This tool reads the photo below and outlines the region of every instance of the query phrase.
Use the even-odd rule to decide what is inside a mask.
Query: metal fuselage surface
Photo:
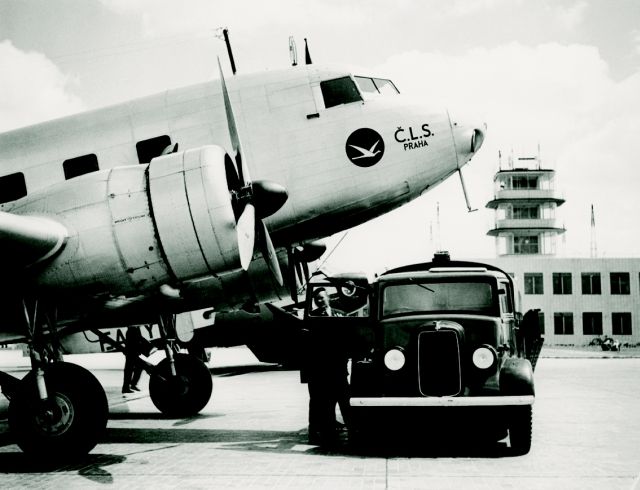
[[[184,151],[212,145],[231,149],[228,125],[219,81],[213,81],[0,134],[0,165],[3,175],[23,173],[28,195],[0,205],[1,212],[24,216],[48,217],[68,229],[65,246],[54,256],[31,268],[19,285],[22,293],[40,295],[41,290],[78,306],[85,297],[84,307],[97,311],[127,311],[127,305],[144,304],[163,283],[181,290],[181,299],[157,297],[151,305],[175,312],[210,306],[232,308],[250,301],[265,301],[287,295],[269,279],[266,263],[257,255],[246,273],[229,260],[226,267],[177,273],[175,263],[167,259],[154,210],[163,202],[163,194],[151,189],[150,175],[165,175],[158,169],[163,156],[140,165],[137,143],[165,134]],[[231,78],[227,83],[245,159],[253,180],[269,179],[286,187],[289,197],[283,208],[265,220],[282,262],[286,260],[286,246],[323,237],[374,218],[412,200],[465,165],[481,145],[473,141],[483,130],[454,120],[446,111],[426,107],[400,94],[388,94],[328,107],[323,102],[322,82],[352,76],[349,71],[307,66]],[[91,154],[96,156],[100,170],[65,181],[64,161]],[[220,189],[206,189],[216,195],[225,191],[220,183]],[[145,321],[144,312],[134,320]],[[156,205],[149,204],[154,191]],[[188,269],[188,261],[180,262]]]

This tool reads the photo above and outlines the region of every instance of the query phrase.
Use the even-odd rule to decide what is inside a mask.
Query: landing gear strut
[[[165,344],[166,358],[157,365],[150,376],[149,389],[152,402],[164,414],[175,417],[186,417],[195,415],[206,406],[212,394],[213,386],[211,374],[205,364],[199,359],[194,356],[175,352],[175,315],[161,315],[159,324],[161,335]]]
[[[107,425],[108,415],[108,402],[103,388],[93,374],[80,366],[60,361],[55,339],[55,315],[38,305],[37,300],[23,302],[32,369],[21,381],[10,383],[9,426],[20,448],[27,453],[48,458],[70,458],[84,455],[94,448]],[[38,317],[38,313],[44,313],[42,323]]]
[[[106,426],[108,418],[108,403],[104,390],[96,378],[87,370],[74,364],[63,362],[55,362],[44,367],[44,380],[48,397],[41,400],[38,387],[37,375],[33,370],[21,381],[11,400],[9,407],[9,425],[18,445],[24,452],[45,457],[59,456],[64,458],[82,456],[94,448]]]

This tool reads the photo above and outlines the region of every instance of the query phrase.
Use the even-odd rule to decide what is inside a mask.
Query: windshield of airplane
[[[398,94],[399,92],[394,83],[390,80],[378,78],[356,76],[354,77],[364,96],[372,96],[392,94]]]
[[[353,79],[347,76],[331,80],[323,81],[320,84],[321,91],[324,99],[325,108],[328,108],[340,105],[363,100],[363,99]]]
[[[383,317],[422,313],[444,312],[489,315],[495,315],[497,310],[493,300],[491,284],[484,282],[412,282],[401,284],[394,284],[385,287],[383,293]]]

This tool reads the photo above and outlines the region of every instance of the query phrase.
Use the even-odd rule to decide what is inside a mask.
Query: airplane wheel
[[[151,398],[156,408],[166,415],[174,417],[187,417],[197,414],[207,404],[211,397],[213,386],[211,373],[205,364],[193,356],[185,354],[175,354],[174,359],[177,376],[171,376],[169,359],[165,359],[159,363],[150,377],[149,388]]]
[[[516,455],[522,455],[526,454],[530,451],[532,439],[532,406],[523,406],[521,407],[515,407],[511,415],[511,419],[509,423],[509,435],[511,450]]]
[[[21,381],[9,405],[9,426],[20,448],[26,453],[50,459],[66,459],[85,455],[94,448],[106,427],[109,413],[107,397],[101,385],[94,375],[82,367],[64,362],[58,362],[45,366],[45,377],[48,399],[44,401],[40,400],[38,393],[35,374],[32,370]]]

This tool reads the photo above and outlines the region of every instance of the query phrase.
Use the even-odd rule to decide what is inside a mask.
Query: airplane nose
[[[461,160],[461,164],[467,163],[483,144],[486,130],[486,124],[468,124],[450,117],[452,133],[458,155]]]

